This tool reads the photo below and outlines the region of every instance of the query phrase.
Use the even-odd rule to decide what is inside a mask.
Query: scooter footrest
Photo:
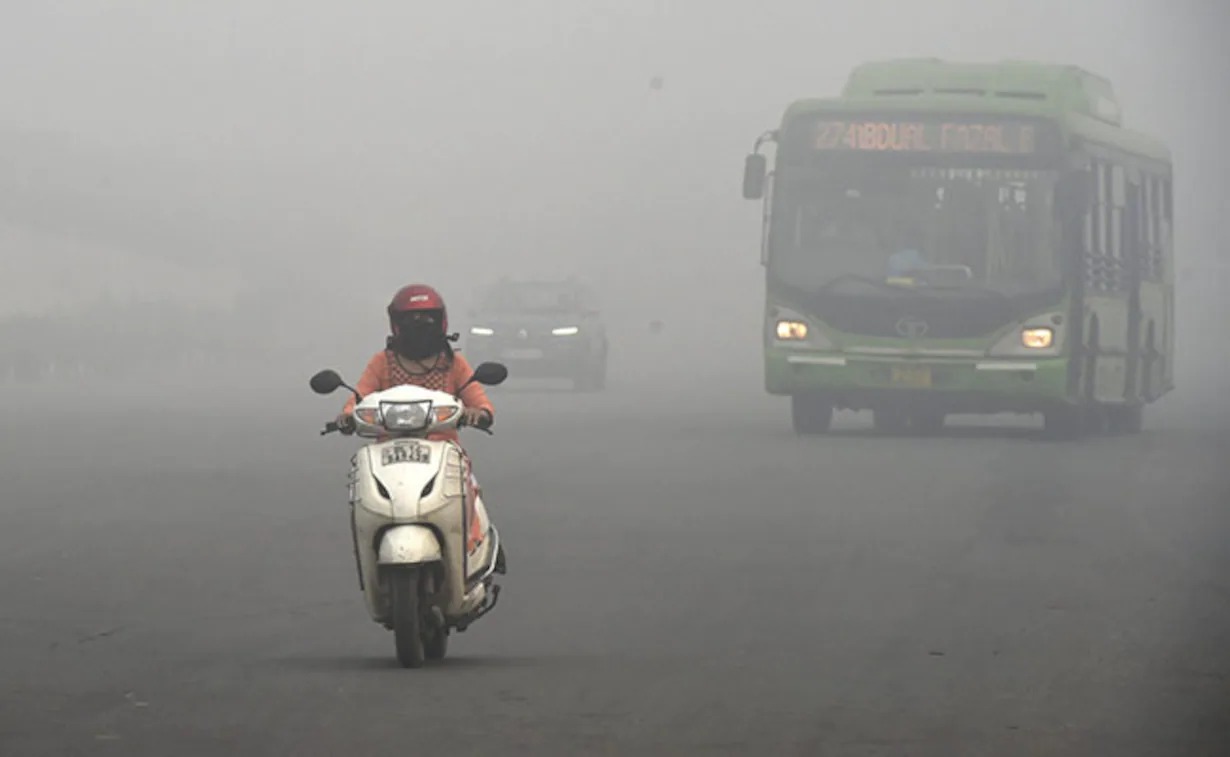
[[[456,625],[456,630],[460,633],[464,633],[469,625],[486,615],[489,612],[496,606],[501,587],[496,584],[491,584],[488,590],[488,594],[484,601],[472,614],[468,616]]]

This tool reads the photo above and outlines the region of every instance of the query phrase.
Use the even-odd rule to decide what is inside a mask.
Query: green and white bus
[[[762,260],[766,270],[764,341],[765,387],[770,394],[791,397],[793,426],[798,433],[825,433],[836,409],[872,410],[878,430],[936,432],[953,413],[1042,413],[1048,433],[1067,438],[1100,431],[1132,433],[1141,429],[1143,407],[1173,388],[1174,307],[1172,169],[1169,150],[1157,140],[1124,128],[1111,82],[1074,66],[1033,63],[966,64],[929,60],[870,62],[854,68],[840,97],[796,101],[788,106],[778,129],[762,135],[745,164],[743,197],[764,200]],[[760,148],[771,141],[776,146],[772,171]]]

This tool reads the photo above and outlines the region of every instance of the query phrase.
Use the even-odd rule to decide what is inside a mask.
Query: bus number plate
[[[927,366],[899,365],[893,365],[891,371],[891,380],[893,384],[914,388],[929,388],[932,384],[931,368]]]

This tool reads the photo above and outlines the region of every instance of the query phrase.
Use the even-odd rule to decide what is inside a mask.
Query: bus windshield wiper
[[[854,274],[842,274],[831,279],[812,290],[816,295],[834,288],[844,283],[851,282],[862,283],[880,290],[896,292],[909,291],[916,291],[920,288],[905,284],[897,283],[888,280]]]

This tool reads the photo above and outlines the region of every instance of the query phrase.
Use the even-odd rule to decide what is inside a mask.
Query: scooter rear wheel
[[[448,642],[448,633],[443,629],[435,629],[425,643],[425,653],[427,659],[435,661],[443,660],[447,656]]]
[[[424,634],[423,621],[419,608],[419,592],[420,574],[416,568],[396,570],[391,576],[395,646],[399,663],[405,668],[420,668],[427,657],[423,639]]]

